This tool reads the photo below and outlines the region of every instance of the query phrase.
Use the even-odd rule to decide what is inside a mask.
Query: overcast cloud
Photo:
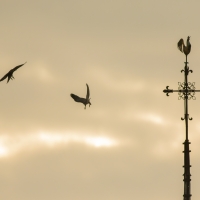
[[[28,62],[14,73],[15,80],[11,80],[8,84],[4,81],[0,83],[1,96],[0,121],[0,199],[7,200],[129,200],[135,199],[140,200],[174,200],[181,199],[183,194],[183,143],[185,139],[185,133],[184,122],[179,119],[183,116],[183,101],[178,99],[177,94],[171,94],[169,98],[162,92],[168,84],[172,89],[178,89],[178,82],[183,82],[183,74],[179,72],[184,68],[185,56],[177,49],[176,44],[181,37],[186,41],[187,35],[191,36],[192,49],[188,58],[190,68],[195,72],[189,75],[189,81],[196,82],[196,88],[200,89],[200,59],[199,55],[200,49],[199,7],[200,3],[196,1],[174,1],[142,0],[138,1],[120,0],[113,1],[107,0],[84,0],[80,1],[62,0],[37,0],[33,1],[15,0],[1,0],[0,5],[0,45],[0,77],[14,67],[27,61]],[[189,139],[191,143],[191,171],[192,177],[191,187],[192,199],[200,199],[199,185],[200,175],[199,171],[200,117],[199,111],[200,95],[196,94],[196,101],[189,100],[189,115],[195,119],[189,122]],[[71,92],[85,98],[86,92],[86,83],[89,85],[92,105],[85,110],[84,105],[74,102],[70,96]]]

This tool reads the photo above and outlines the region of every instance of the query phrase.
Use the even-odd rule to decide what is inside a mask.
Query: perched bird
[[[85,105],[85,109],[86,109],[86,105],[89,104],[89,108],[91,104],[90,101],[90,97],[89,99],[90,95],[90,92],[88,84],[86,84],[87,88],[87,91],[86,98],[82,98],[74,94],[69,95],[74,99],[74,101],[82,103]]]
[[[186,55],[186,59],[187,59],[187,55],[189,54],[191,50],[190,37],[189,35],[187,38],[187,42],[185,47],[184,40],[182,38],[180,39],[177,45],[178,49]]]
[[[0,81],[2,81],[7,78],[8,78],[7,83],[8,83],[11,78],[11,80],[14,79],[13,73],[19,68],[23,66],[26,62],[25,63],[17,66],[12,69],[0,79]]]

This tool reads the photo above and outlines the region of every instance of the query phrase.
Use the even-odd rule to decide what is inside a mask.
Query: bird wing
[[[18,69],[19,68],[23,66],[26,62],[22,64],[15,67],[8,72],[12,73]]]
[[[69,95],[74,99],[74,101],[78,102],[85,103],[86,99],[84,98],[82,98],[74,94]]]
[[[86,99],[89,99],[90,93],[89,87],[87,83],[86,82],[87,90]]]
[[[7,74],[3,76],[0,80],[1,81],[2,81],[8,77],[8,72]]]
[[[182,38],[181,38],[177,44],[178,49],[182,52],[183,52],[183,47],[182,47],[184,44],[184,42]]]
[[[7,81],[8,83],[14,71],[16,70],[25,64],[26,62],[25,63],[17,66],[12,69],[0,79],[0,81],[2,81],[8,77],[8,81]]]

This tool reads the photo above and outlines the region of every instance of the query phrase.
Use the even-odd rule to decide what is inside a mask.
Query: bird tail
[[[178,43],[177,44],[178,49],[182,52],[183,52],[183,47],[184,43],[183,39],[180,39]]]

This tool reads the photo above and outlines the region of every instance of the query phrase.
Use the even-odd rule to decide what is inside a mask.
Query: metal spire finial
[[[184,39],[180,39],[177,45],[180,51],[184,53],[186,56],[186,60],[184,69],[180,71],[185,73],[184,74],[184,82],[179,82],[178,85],[178,90],[169,89],[169,85],[165,87],[167,88],[162,91],[169,97],[169,93],[177,92],[179,96],[178,99],[183,99],[184,101],[184,118],[180,119],[185,121],[186,133],[186,138],[183,144],[184,144],[184,152],[183,150],[184,156],[184,175],[183,173],[184,179],[183,178],[184,184],[184,191],[183,200],[191,200],[191,196],[190,180],[191,182],[190,176],[191,178],[190,169],[191,165],[190,164],[190,157],[189,153],[191,152],[189,149],[189,145],[190,143],[188,137],[188,121],[193,119],[189,117],[188,110],[188,100],[192,99],[194,100],[196,99],[195,94],[196,92],[200,92],[200,90],[196,90],[195,88],[195,84],[193,81],[192,83],[188,82],[188,77],[189,73],[192,73],[193,71],[189,69],[188,63],[187,60],[187,55],[190,53],[191,49],[190,38],[188,35],[186,47],[183,40]]]

